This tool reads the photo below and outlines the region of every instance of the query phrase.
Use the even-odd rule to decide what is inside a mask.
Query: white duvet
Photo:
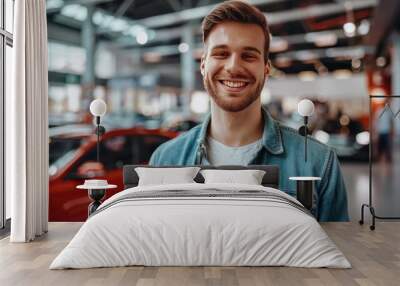
[[[259,190],[267,192],[299,204],[296,200],[278,190],[261,186],[224,184],[198,184],[194,183],[159,186],[145,186],[128,189],[115,195],[107,200],[100,206],[99,211],[85,222],[72,240],[50,265],[50,269],[106,267],[135,265],[156,266],[278,266],[350,268],[350,264],[312,216],[289,204],[260,198],[232,197],[189,197],[155,198],[117,201],[123,197],[137,192],[179,190],[206,191],[211,189],[221,191]]]

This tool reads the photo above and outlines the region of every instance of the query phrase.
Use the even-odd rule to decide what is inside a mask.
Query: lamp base
[[[322,180],[321,179],[320,177],[291,177],[288,179],[295,181],[296,181],[297,199],[303,206],[309,210],[313,209],[313,201],[314,181]]]
[[[303,206],[309,210],[311,210],[313,206],[313,198],[312,200],[313,194],[313,181],[298,181],[296,182],[297,186],[297,198],[303,205]]]
[[[101,205],[101,201],[104,197],[106,193],[106,190],[104,189],[89,189],[88,192],[89,197],[92,201],[93,202],[89,204],[88,209],[88,216],[89,216],[96,211],[99,206]]]

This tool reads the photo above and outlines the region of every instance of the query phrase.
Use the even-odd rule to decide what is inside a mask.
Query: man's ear
[[[269,59],[268,60],[265,65],[264,73],[266,77],[269,77],[270,72],[271,68],[271,63]]]
[[[203,53],[201,57],[200,68],[201,73],[204,78],[205,71],[204,73],[205,67],[205,54]]]

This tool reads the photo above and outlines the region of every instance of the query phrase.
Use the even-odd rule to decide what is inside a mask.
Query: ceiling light
[[[347,37],[353,37],[355,36],[356,28],[355,24],[352,22],[348,22],[344,24],[343,27],[344,32]]]
[[[327,48],[325,52],[327,57],[335,58],[339,58],[339,57],[343,59],[350,58],[348,59],[357,58],[363,58],[365,54],[365,51],[363,47],[341,47],[339,48]]]
[[[317,47],[334,46],[337,42],[337,35],[331,32],[315,32],[313,33],[308,33],[305,35],[305,39],[307,42],[311,42],[315,44]]]
[[[64,1],[62,0],[48,0],[46,4],[46,9],[48,10],[61,8],[64,4]]]
[[[276,57],[276,58],[274,62],[274,66],[275,64],[276,66],[281,68],[288,67],[290,66],[292,61],[291,60],[289,57],[285,56],[280,56]]]
[[[271,69],[270,76],[273,78],[283,78],[287,75],[284,72],[276,68],[274,68],[273,65]]]
[[[364,21],[363,19],[357,29],[358,33],[361,35],[367,35],[370,29],[370,21],[366,19],[364,19]]]
[[[98,11],[96,11],[95,13],[94,11],[93,18],[93,23],[98,26],[99,26],[104,22],[105,18],[103,13]]]
[[[281,38],[275,37],[273,37],[271,43],[270,48],[270,52],[281,52],[287,50],[289,46],[288,41]]]
[[[295,52],[294,56],[296,60],[297,59],[303,61],[312,60],[318,58],[318,55],[316,53],[309,51],[305,50],[303,51],[299,51]]]
[[[96,16],[97,12],[95,12],[95,13],[93,16],[93,21],[96,25],[96,22],[100,24],[97,25],[105,29],[110,29],[110,27],[115,18],[114,16],[105,14],[106,13],[100,12],[99,11],[99,16]]]
[[[82,22],[83,21],[86,19],[87,15],[87,8],[81,5],[77,4],[70,4],[72,5],[67,5],[62,8],[61,13],[63,15],[74,19]]]
[[[154,52],[147,52],[143,54],[143,58],[145,62],[150,63],[155,63],[160,62],[162,57],[160,53]]]
[[[178,49],[180,53],[185,53],[189,51],[189,45],[187,43],[183,42],[179,44]]]
[[[128,21],[126,21],[122,19],[114,18],[111,23],[110,25],[110,29],[115,32],[121,32],[127,30],[129,26],[127,22]]]
[[[352,72],[350,70],[344,69],[338,69],[333,72],[333,76],[337,79],[347,79],[351,77],[352,76]]]
[[[361,66],[361,60],[357,58],[353,58],[351,62],[352,68],[355,69],[359,69]]]
[[[139,32],[144,30],[145,28],[143,26],[139,25],[134,25],[129,28],[130,33],[135,34]]]
[[[365,132],[358,133],[356,136],[356,142],[361,145],[368,145],[370,142],[370,135],[368,131],[363,131]]]
[[[303,71],[298,74],[299,79],[303,81],[311,81],[316,80],[314,79],[318,76],[317,75],[315,72],[311,71]]]
[[[381,57],[383,56],[379,57],[376,59],[376,65],[379,67],[384,67],[386,65],[386,61],[385,57]]]
[[[148,36],[146,32],[143,30],[139,31],[138,32],[136,35],[136,40],[138,43],[138,44],[142,45],[146,44],[148,40]]]

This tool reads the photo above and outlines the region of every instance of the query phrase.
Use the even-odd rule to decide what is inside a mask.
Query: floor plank
[[[371,232],[367,225],[361,226],[355,223],[322,223],[323,227],[330,237],[344,253],[352,264],[353,269],[315,269],[280,267],[146,267],[142,266],[77,270],[64,270],[50,271],[48,267],[57,254],[63,249],[80,227],[82,223],[50,223],[48,233],[31,243],[9,243],[8,238],[0,240],[0,285],[4,286],[13,285],[49,285],[53,286],[90,285],[125,285],[148,286],[177,286],[184,285],[207,286],[224,285],[233,286],[300,285],[310,286],[319,285],[338,285],[385,286],[398,285],[398,273],[400,273],[400,222],[378,222],[376,230]]]

